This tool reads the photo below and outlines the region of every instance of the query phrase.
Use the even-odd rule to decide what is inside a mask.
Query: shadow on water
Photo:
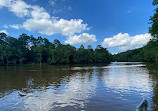
[[[158,111],[158,64],[146,64],[147,70],[148,68],[150,78],[152,79],[153,85],[153,95],[152,99],[153,103],[151,107],[152,110],[154,111]]]
[[[110,109],[110,111],[120,111],[124,110],[133,111],[137,105],[141,102],[142,99],[147,99],[149,103],[149,110],[158,111],[158,65],[153,64],[135,63],[131,62],[125,63],[115,63],[115,62],[108,65],[102,64],[98,65],[94,64],[88,65],[56,65],[52,66],[48,65],[42,65],[41,67],[38,65],[14,66],[4,67],[0,67],[0,108],[2,111],[13,110],[20,110],[41,111],[45,110],[62,111],[87,110],[85,111],[106,111]]]
[[[15,90],[18,90],[27,93],[34,90],[34,89],[46,88],[50,85],[53,84],[55,89],[59,88],[63,81],[68,80],[65,82],[68,82],[71,76],[72,75],[76,72],[78,72],[78,64],[76,68],[77,69],[70,68],[73,66],[65,65],[67,66],[62,65],[54,66],[44,65],[41,67],[37,65],[33,66],[14,66],[4,67],[0,67],[0,97],[4,97],[6,93],[7,95]],[[85,72],[86,71],[85,70],[83,69],[84,70],[80,70],[81,77]],[[86,72],[90,72],[93,70],[88,70]],[[89,79],[91,78],[90,76]],[[45,89],[41,89],[43,90]]]

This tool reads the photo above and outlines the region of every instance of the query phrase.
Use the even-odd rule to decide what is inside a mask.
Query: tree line
[[[51,43],[48,39],[40,37],[36,38],[31,35],[32,36],[29,36],[25,34],[20,35],[19,38],[8,36],[4,33],[0,33],[0,65],[19,64],[27,64],[36,63],[43,64],[41,63],[54,64],[71,64],[90,63],[110,63],[112,60],[112,55],[108,52],[106,48],[104,48],[100,45],[99,45],[93,50],[92,46],[88,45],[87,48],[86,50],[82,44],[80,47],[81,48],[76,48],[68,44],[68,45],[61,44],[59,40],[56,39],[52,42]]]
[[[149,27],[149,32],[152,36],[153,37],[144,47],[137,49],[132,50],[128,50],[128,51],[117,54],[113,56],[113,60],[116,61],[130,61],[151,62],[158,62],[158,7],[157,7],[154,14],[150,19],[151,23],[150,21],[151,27]],[[153,2],[152,2],[154,6],[158,6],[158,0],[153,0]]]
[[[151,40],[143,47],[138,49],[130,50],[117,54],[113,55],[114,61],[127,62],[158,62],[158,42],[156,42],[152,40]]]

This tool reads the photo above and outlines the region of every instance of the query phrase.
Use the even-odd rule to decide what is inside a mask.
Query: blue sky
[[[25,33],[28,35],[34,35],[34,37],[42,36],[48,39],[52,42],[54,39],[58,39],[64,44],[70,44],[78,48],[83,43],[85,47],[90,44],[94,48],[99,44],[107,48],[112,53],[116,53],[131,49],[137,48],[141,47],[147,43],[151,37],[148,33],[148,29],[151,24],[148,24],[150,16],[152,16],[154,12],[154,8],[156,8],[152,6],[152,0],[0,0],[0,15],[1,13],[0,22],[0,31],[5,32],[10,35],[17,38],[20,34]]]

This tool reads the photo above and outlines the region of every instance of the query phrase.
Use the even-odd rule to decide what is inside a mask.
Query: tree
[[[95,62],[98,63],[110,63],[112,59],[112,55],[108,52],[106,48],[101,47],[101,45],[97,45],[97,46],[94,53],[95,55]]]
[[[154,6],[158,4],[158,0],[153,0],[152,4],[154,5]]]
[[[23,53],[25,53],[19,48],[17,51],[17,53],[20,64],[22,64],[25,59],[26,61],[26,58],[25,58]]]
[[[4,55],[3,50],[4,52],[4,46],[2,45],[0,45],[0,54],[1,60],[0,64],[2,65],[6,64],[4,62]]]
[[[18,39],[19,45],[25,46],[29,44],[30,42],[30,37],[28,35],[24,34],[20,35],[20,37]]]
[[[53,44],[55,45],[55,49],[56,48],[61,44],[59,40],[55,39],[53,42]]]
[[[158,9],[157,7],[155,11],[157,11],[155,13],[150,19],[151,22],[149,22],[153,25],[150,27],[149,28],[149,33],[151,33],[151,34],[157,42],[158,38]],[[158,5],[158,0],[153,0],[153,5],[155,5],[153,6]]]
[[[74,54],[76,50],[76,48],[69,45],[61,45],[55,49],[51,49],[51,55],[49,59],[49,63],[52,64],[63,63],[61,64],[73,63],[74,62],[73,58],[74,60]]]
[[[94,59],[94,53],[91,45],[89,45],[88,44],[87,49],[89,53],[89,63],[92,63]]]
[[[79,49],[84,49],[84,46],[82,45],[81,44]]]
[[[106,49],[106,48],[101,47],[101,45],[97,46],[97,48],[93,52],[92,46],[88,45],[86,50],[82,44],[79,49],[80,50],[76,50],[76,48],[70,45],[65,45],[61,44],[59,40],[55,39],[53,43],[51,43],[48,39],[40,37],[37,38],[37,39],[32,36],[34,35],[29,36],[25,34],[20,35],[19,38],[8,36],[4,33],[0,33],[0,65],[18,64],[33,63],[38,63],[41,65],[42,63],[55,64],[59,64],[82,63],[89,63],[98,62],[96,63],[103,62],[109,62],[109,55],[110,55]]]
[[[91,47],[93,46],[89,45],[86,47],[90,50],[93,48]]]
[[[34,52],[36,53],[36,58],[35,56],[36,60],[40,63],[41,66],[42,60],[42,53],[44,49],[43,45],[38,45],[38,46],[34,48]]]
[[[4,33],[0,33],[0,45],[6,45],[5,39],[7,38],[7,35]]]
[[[38,43],[37,39],[32,36],[34,35],[31,35],[30,38],[30,42],[31,46],[35,47],[39,44]]]

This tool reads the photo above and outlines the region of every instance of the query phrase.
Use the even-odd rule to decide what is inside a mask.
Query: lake
[[[41,66],[37,65],[12,66],[4,67],[0,67],[0,110],[3,111],[134,111],[137,105],[144,99],[148,100],[149,105],[148,110],[158,111],[158,64],[148,64],[136,62],[114,62],[106,66],[102,64],[100,65],[44,65]]]

